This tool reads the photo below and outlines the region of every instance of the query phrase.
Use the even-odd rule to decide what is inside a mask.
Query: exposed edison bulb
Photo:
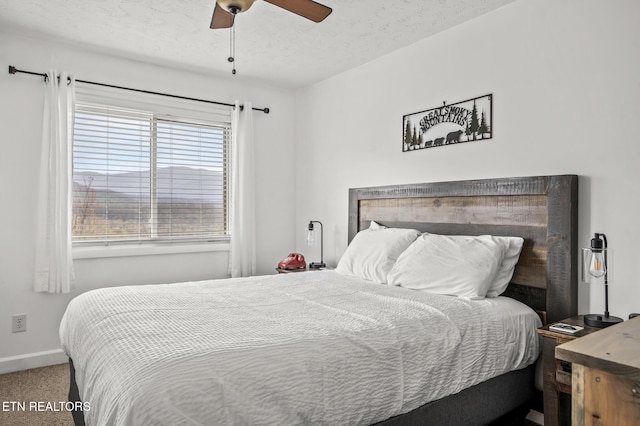
[[[307,245],[313,245],[315,242],[315,236],[314,227],[313,223],[310,222],[307,228],[307,237],[306,239]]]
[[[594,251],[590,263],[589,268],[589,272],[592,276],[597,278],[601,277],[605,275],[606,269],[604,259],[604,255],[602,251]]]

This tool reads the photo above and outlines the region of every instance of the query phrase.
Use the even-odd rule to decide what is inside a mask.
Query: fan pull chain
[[[230,27],[230,56],[228,57],[228,61],[233,64],[232,73],[234,75],[236,74],[235,61],[235,24]]]

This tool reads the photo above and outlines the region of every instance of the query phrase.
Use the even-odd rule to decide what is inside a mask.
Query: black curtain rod
[[[76,82],[100,86],[105,87],[114,88],[136,92],[157,95],[180,99],[200,102],[233,107],[236,105],[227,103],[213,101],[187,97],[163,93],[131,88],[95,82],[85,80],[75,79]],[[10,65],[8,69],[9,74],[21,73],[39,76],[43,77],[46,81],[48,77],[46,73],[39,73],[30,71],[20,70],[15,67]],[[261,111],[267,114],[271,111],[269,108],[257,108],[253,107],[252,110]],[[240,106],[241,110],[245,107]]]

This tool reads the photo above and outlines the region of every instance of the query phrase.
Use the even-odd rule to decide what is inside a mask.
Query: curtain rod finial
[[[9,74],[14,74],[12,75],[16,74],[16,70],[17,71],[15,66],[8,65],[8,70]]]
[[[270,109],[267,107],[262,109],[264,110],[262,111],[266,114],[269,114],[270,113]]]

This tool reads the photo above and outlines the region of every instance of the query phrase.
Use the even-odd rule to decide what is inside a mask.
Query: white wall
[[[288,186],[294,176],[294,126],[294,97],[291,91],[267,87],[229,77],[212,77],[180,70],[150,65],[99,54],[60,44],[0,32],[0,147],[0,345],[0,371],[37,365],[53,358],[49,352],[59,348],[58,326],[66,305],[74,296],[91,289],[113,285],[159,283],[227,277],[228,251],[76,260],[77,289],[68,295],[39,294],[32,291],[34,252],[33,232],[36,186],[38,170],[44,87],[41,78],[22,74],[9,75],[7,71],[9,64],[25,70],[43,72],[52,69],[69,71],[81,79],[186,96],[220,101],[249,100],[257,107],[270,107],[271,113],[254,112],[256,142],[257,220],[257,258],[259,274],[275,273],[273,267],[289,252],[294,243],[294,231],[291,226],[294,219],[294,192],[273,190]],[[11,314],[28,313],[27,332],[11,334]]]
[[[566,174],[579,174],[579,244],[586,247],[594,232],[606,232],[612,252],[610,307],[611,313],[626,318],[630,312],[640,312],[640,265],[636,252],[640,235],[640,149],[638,124],[640,115],[640,3],[636,0],[522,0],[298,92],[296,97],[297,127],[297,244],[300,251],[311,252],[304,244],[303,225],[312,217],[325,223],[325,260],[334,266],[347,245],[348,187],[500,177]],[[402,153],[402,115],[491,93],[493,94],[493,140]],[[599,285],[579,285],[579,313],[604,312],[604,290]]]

